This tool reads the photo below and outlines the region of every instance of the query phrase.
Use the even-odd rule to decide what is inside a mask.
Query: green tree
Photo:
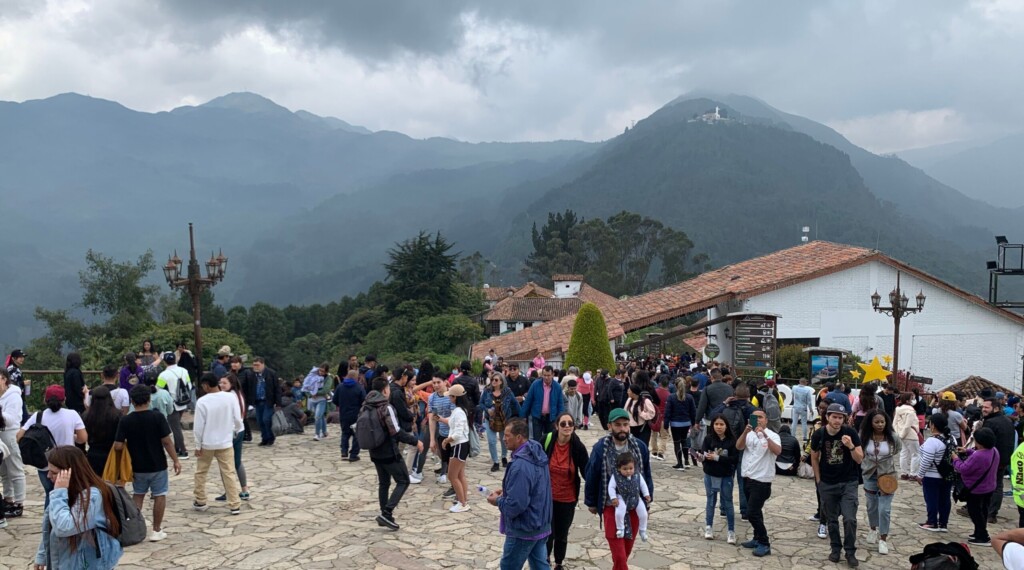
[[[255,304],[248,312],[248,330],[245,338],[254,351],[256,355],[263,356],[272,367],[280,367],[286,348],[292,337],[292,332],[289,321],[285,317],[282,310],[269,304],[260,302]]]
[[[143,340],[149,338],[159,348],[173,350],[179,341],[185,341],[194,351],[193,340],[194,328],[192,324],[177,324],[173,325],[157,325],[145,330],[133,337],[122,341],[125,346],[119,347],[123,350],[127,348],[140,346]],[[246,354],[251,357],[255,354],[249,344],[240,336],[224,329],[202,327],[203,349],[202,360],[204,366],[208,366],[220,347],[226,345],[230,346],[235,354]]]
[[[602,313],[598,307],[591,303],[584,303],[577,314],[572,333],[568,350],[566,354],[566,366],[578,366],[581,371],[589,370],[594,372],[598,369],[611,370],[616,366],[608,339],[606,323]]]
[[[480,339],[483,333],[482,327],[465,315],[453,314],[448,314],[423,318],[418,321],[415,328],[416,350],[420,352],[448,353],[453,352],[456,347],[462,344]]]
[[[803,377],[808,377],[810,363],[808,354],[802,351],[807,347],[803,345],[786,345],[779,348],[776,352],[776,370],[781,378],[797,379]]]
[[[583,273],[587,262],[574,230],[585,221],[571,210],[567,210],[563,213],[549,213],[547,221],[539,231],[535,222],[531,232],[533,250],[525,260],[526,276],[539,283],[550,285],[552,275],[560,273]]]
[[[456,267],[458,255],[449,253],[452,246],[439,232],[432,237],[421,231],[418,236],[398,244],[387,252],[391,260],[385,266],[387,273],[387,287],[389,295],[388,308],[393,308],[404,301],[419,301],[427,304],[436,312],[444,311],[452,304],[454,283],[459,279]]]
[[[141,283],[156,266],[153,257],[152,251],[148,251],[135,262],[118,262],[111,258],[89,249],[86,255],[86,268],[79,272],[79,280],[83,290],[82,305],[97,315],[103,314],[112,316],[124,312],[148,315],[148,310],[158,290],[157,285],[142,285]]]

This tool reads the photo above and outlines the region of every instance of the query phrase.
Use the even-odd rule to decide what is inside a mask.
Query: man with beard
[[[630,511],[625,522],[624,535],[621,539],[616,536],[615,509],[610,502],[615,498],[607,496],[609,478],[614,477],[616,470],[616,458],[623,453],[631,453],[634,457],[634,465],[645,482],[653,499],[654,489],[647,445],[630,434],[629,415],[623,408],[614,408],[608,416],[610,434],[602,438],[594,445],[586,469],[584,503],[592,513],[601,516],[613,562],[613,570],[624,570],[628,568],[628,559],[632,550],[639,521],[636,511]]]

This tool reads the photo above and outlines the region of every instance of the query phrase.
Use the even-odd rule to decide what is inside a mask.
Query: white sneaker
[[[879,534],[877,530],[871,530],[867,533],[866,542],[869,544],[875,544],[879,538]]]
[[[147,539],[151,542],[156,542],[161,541],[167,538],[166,532],[161,530],[162,531],[152,531]]]
[[[735,531],[728,531],[727,542],[729,544],[736,544],[736,536]]]
[[[458,502],[450,508],[450,512],[455,513],[459,513],[464,512],[470,510],[470,505],[467,503],[458,503]]]
[[[819,524],[817,535],[819,539],[824,539],[828,538],[828,530],[826,524]]]
[[[887,542],[884,540],[879,540],[878,545],[878,550],[879,554],[885,555],[889,554],[889,548]]]
[[[710,526],[705,526],[704,529],[704,538],[707,540],[713,540],[713,534],[712,527]]]
[[[621,530],[616,530],[616,538],[624,538],[624,530],[623,530],[619,529]]]
[[[443,485],[448,483],[448,479],[446,475],[440,475],[437,479],[438,483]]]
[[[320,435],[318,434],[316,434],[313,439],[315,441],[320,441],[321,439]]]
[[[416,472],[412,472],[409,476],[411,484],[420,484],[423,479],[423,475]]]
[[[639,533],[640,539],[641,537],[642,542],[648,542],[648,532],[644,530],[640,530]]]
[[[652,458],[656,460],[663,461],[664,459],[663,457],[658,455],[659,454],[650,454],[650,458]]]

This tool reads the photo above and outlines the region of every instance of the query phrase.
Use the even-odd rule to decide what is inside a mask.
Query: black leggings
[[[547,543],[547,549],[549,557],[553,556],[556,565],[560,565],[565,557],[567,546],[568,534],[574,518],[576,504],[552,501],[551,533],[548,538]]]
[[[677,464],[690,464],[690,460],[688,444],[688,434],[690,426],[684,427],[671,427],[671,432]]]
[[[634,426],[630,427],[631,434],[642,441],[648,446],[650,445],[651,433],[651,428],[649,423],[646,423],[640,426]]]
[[[582,408],[582,412],[583,416],[589,417],[591,414],[591,409],[590,404],[591,398],[591,394],[583,394],[582,397],[583,401]]]

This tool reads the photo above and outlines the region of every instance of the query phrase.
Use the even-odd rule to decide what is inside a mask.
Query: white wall
[[[556,298],[568,298],[578,296],[581,290],[582,282],[580,281],[554,281],[554,292]]]
[[[1020,392],[1022,381],[1022,356],[1024,352],[1024,326],[959,297],[903,274],[900,285],[914,305],[914,298],[920,289],[928,296],[923,312],[903,318],[901,325],[900,368],[910,370],[915,374],[936,379],[933,388],[940,388],[974,374]],[[896,284],[896,270],[879,262],[871,262],[860,266],[749,299],[738,308],[729,306],[729,311],[769,312],[781,315],[777,327],[778,338],[820,338],[820,346],[845,348],[865,360],[893,354],[893,321],[891,317],[874,312],[870,303],[870,295],[877,289],[886,305],[888,293]],[[711,328],[725,357],[731,356],[731,346],[727,348],[723,324]],[[718,316],[724,307],[709,310],[709,319]]]

